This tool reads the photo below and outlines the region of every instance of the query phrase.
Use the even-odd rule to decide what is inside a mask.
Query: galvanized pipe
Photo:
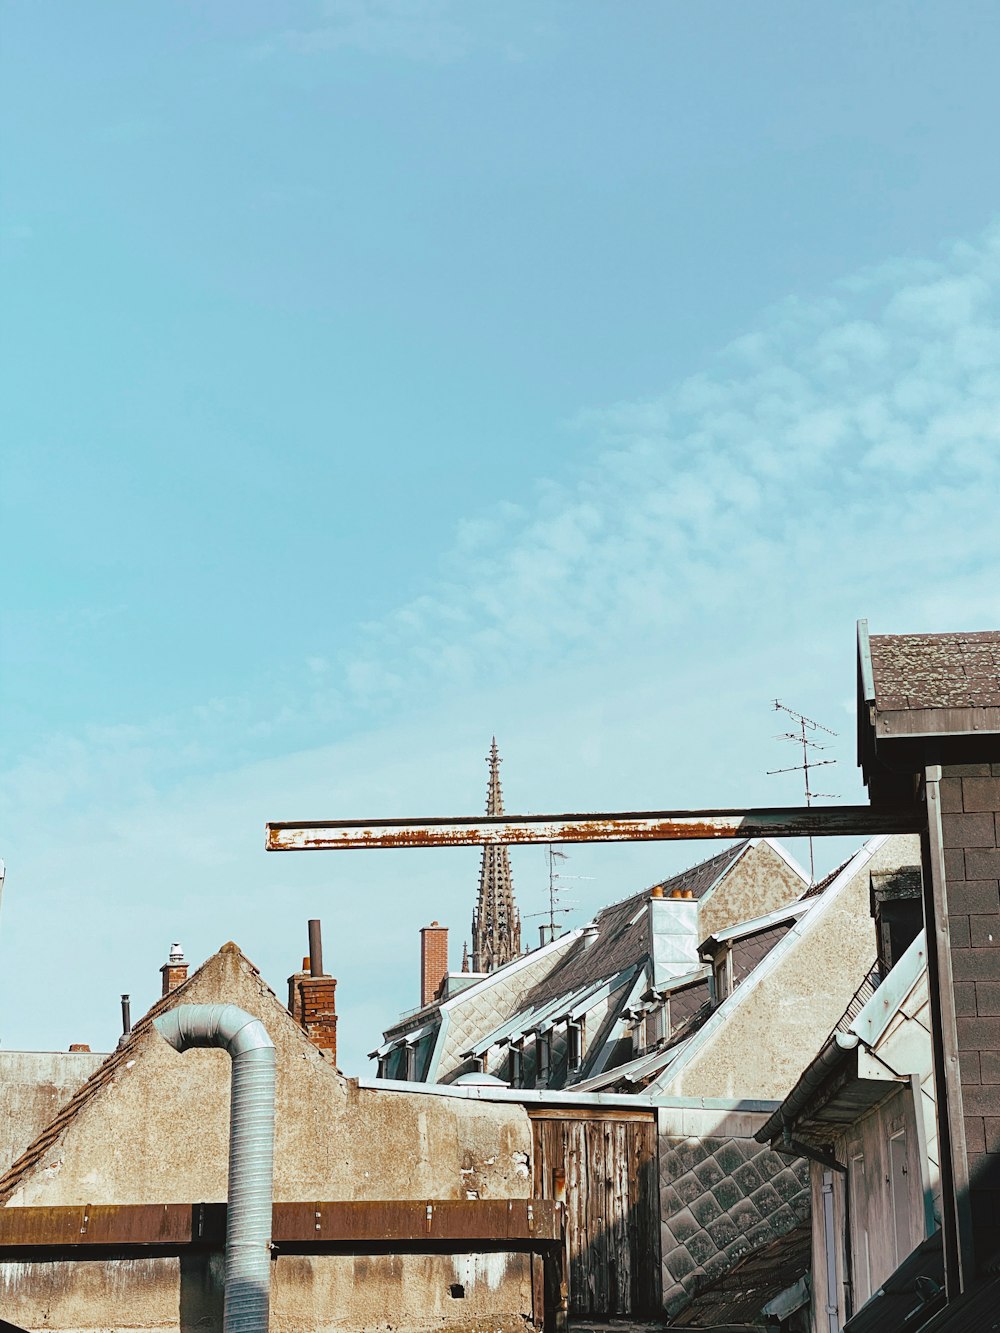
[[[225,1259],[225,1288],[223,1333],[268,1333],[273,1181],[274,1094],[275,1048],[261,1021],[235,1005],[180,1005],[155,1020],[153,1025],[174,1049],[182,1052],[195,1047],[222,1047],[232,1058],[230,1144]]]
[[[121,999],[123,1036],[128,1036],[131,1032],[130,1003],[130,994],[122,993]]]
[[[309,919],[308,926],[310,969],[310,976],[319,977],[323,976],[322,940],[321,933],[321,922],[317,919]]]

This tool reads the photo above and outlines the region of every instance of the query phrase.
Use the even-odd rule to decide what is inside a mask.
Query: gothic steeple
[[[506,846],[486,845],[483,849],[478,898],[472,922],[473,957],[472,964],[474,972],[491,972],[520,955],[520,919],[515,906],[508,850]],[[494,736],[488,761],[489,773],[486,809],[487,816],[504,814],[499,772],[500,759]]]

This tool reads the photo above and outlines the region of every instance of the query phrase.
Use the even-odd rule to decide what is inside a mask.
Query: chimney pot
[[[650,889],[650,898],[663,898],[664,896],[663,884],[656,884]]]
[[[309,956],[304,956],[302,962],[302,972],[310,972],[310,967],[311,961]]]
[[[89,1053],[91,1049],[89,1045],[84,1043],[74,1043],[69,1046],[69,1053]]]
[[[180,943],[173,943],[170,947],[168,962],[161,967],[162,985],[161,998],[166,996],[187,980],[188,973],[188,965],[184,958],[183,948]]]

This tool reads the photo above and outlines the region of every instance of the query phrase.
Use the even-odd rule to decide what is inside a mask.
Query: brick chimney
[[[294,1018],[305,1031],[315,1046],[336,1062],[336,1033],[337,1019],[335,1007],[336,980],[323,971],[320,923],[317,919],[309,921],[310,955],[303,958],[302,969],[288,978],[289,992],[288,1008]]]
[[[171,943],[168,962],[161,967],[162,985],[161,997],[166,996],[188,979],[188,964],[184,958],[183,949],[180,943]]]
[[[421,928],[421,1006],[427,1006],[433,1002],[448,972],[448,928],[440,926],[436,920],[427,927]]]

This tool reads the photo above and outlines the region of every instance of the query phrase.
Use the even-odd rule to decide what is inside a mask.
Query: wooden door
[[[539,1198],[565,1198],[567,1242],[566,1268],[571,1315],[589,1317],[660,1317],[660,1259],[656,1165],[656,1127],[652,1113],[634,1113],[570,1115],[555,1111],[534,1113],[534,1185]]]

